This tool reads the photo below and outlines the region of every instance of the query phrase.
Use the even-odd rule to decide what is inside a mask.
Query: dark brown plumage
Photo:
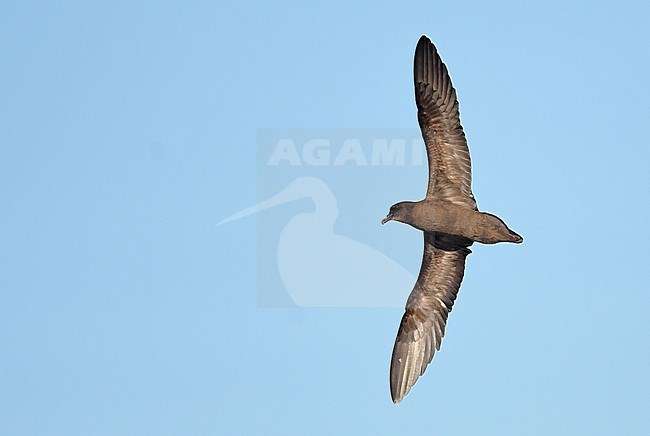
[[[424,251],[420,273],[407,302],[392,354],[390,376],[391,395],[394,402],[400,402],[423,373],[442,343],[448,316],[456,299],[464,273],[465,261],[473,242],[492,244],[499,242],[521,243],[523,239],[496,216],[478,211],[477,205],[471,190],[471,162],[466,139],[461,125],[457,97],[447,70],[435,47],[426,36],[422,36],[417,44],[414,63],[415,94],[419,121],[426,147],[429,166],[429,181],[425,199],[418,202],[401,202],[393,205],[383,223],[392,220],[403,222],[424,231]]]

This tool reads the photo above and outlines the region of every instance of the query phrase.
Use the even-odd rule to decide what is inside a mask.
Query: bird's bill
[[[381,223],[382,225],[389,221],[391,221],[393,219],[393,215],[389,213],[384,219],[382,219]]]
[[[284,190],[274,196],[255,205],[242,210],[218,222],[217,225],[221,225],[233,221],[235,221],[250,215],[255,214],[263,210],[277,206],[300,198],[300,196],[290,192],[285,188]]]

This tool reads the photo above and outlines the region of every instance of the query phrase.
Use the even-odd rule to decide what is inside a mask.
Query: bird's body
[[[517,243],[523,241],[520,236],[508,228],[501,219],[493,215],[445,201],[425,200],[417,202],[405,202],[399,203],[404,210],[400,213],[394,215],[391,219],[397,221],[402,221],[420,230],[428,232],[459,236],[472,241],[487,244],[492,244],[500,242],[512,242]]]
[[[471,189],[471,161],[464,132],[460,122],[459,105],[448,72],[435,47],[426,36],[421,36],[416,49],[414,67],[415,96],[418,109],[418,119],[426,146],[429,166],[429,182],[425,199],[417,202],[404,201],[393,205],[383,223],[393,220],[405,223],[424,232],[424,248],[422,264],[418,278],[408,299],[393,350],[390,378],[391,395],[394,402],[400,402],[423,373],[441,344],[449,314],[455,301],[463,278],[466,258],[471,252],[468,247],[475,242],[490,244],[501,242],[521,243],[524,239],[513,231],[497,216],[479,211]]]

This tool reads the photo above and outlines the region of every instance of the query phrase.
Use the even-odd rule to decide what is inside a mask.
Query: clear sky
[[[647,1],[586,1],[328,2],[323,3],[182,1],[40,2],[0,1],[0,434],[204,434],[235,433],[300,434],[382,433],[483,434],[644,434],[650,425],[650,262],[648,254],[650,209],[649,8]],[[337,199],[336,239],[378,257],[358,256],[359,266],[373,283],[397,265],[416,275],[421,255],[421,234],[398,223],[378,225],[391,203],[422,197],[425,187],[426,167],[355,164],[292,167],[284,171],[268,170],[268,144],[284,139],[348,136],[353,129],[389,129],[382,137],[417,128],[412,81],[412,56],[420,34],[427,34],[438,47],[458,91],[463,122],[473,157],[474,191],[480,208],[501,215],[525,240],[523,245],[474,246],[440,354],[401,405],[391,404],[388,383],[390,355],[402,308],[372,308],[372,294],[353,280],[354,272],[327,274],[342,298],[340,308],[303,307],[320,304],[290,293],[316,276],[294,266],[308,258],[293,245],[282,245],[293,217],[313,211],[314,205],[303,199],[220,225],[221,220],[277,193],[299,176]],[[366,293],[361,304],[348,304],[344,294]],[[326,244],[318,254],[334,254]]]

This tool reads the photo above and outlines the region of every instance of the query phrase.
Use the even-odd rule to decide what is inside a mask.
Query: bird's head
[[[394,204],[390,209],[389,212],[385,218],[381,222],[382,225],[389,221],[398,221],[402,222],[409,223],[415,203],[413,202],[405,201]]]

